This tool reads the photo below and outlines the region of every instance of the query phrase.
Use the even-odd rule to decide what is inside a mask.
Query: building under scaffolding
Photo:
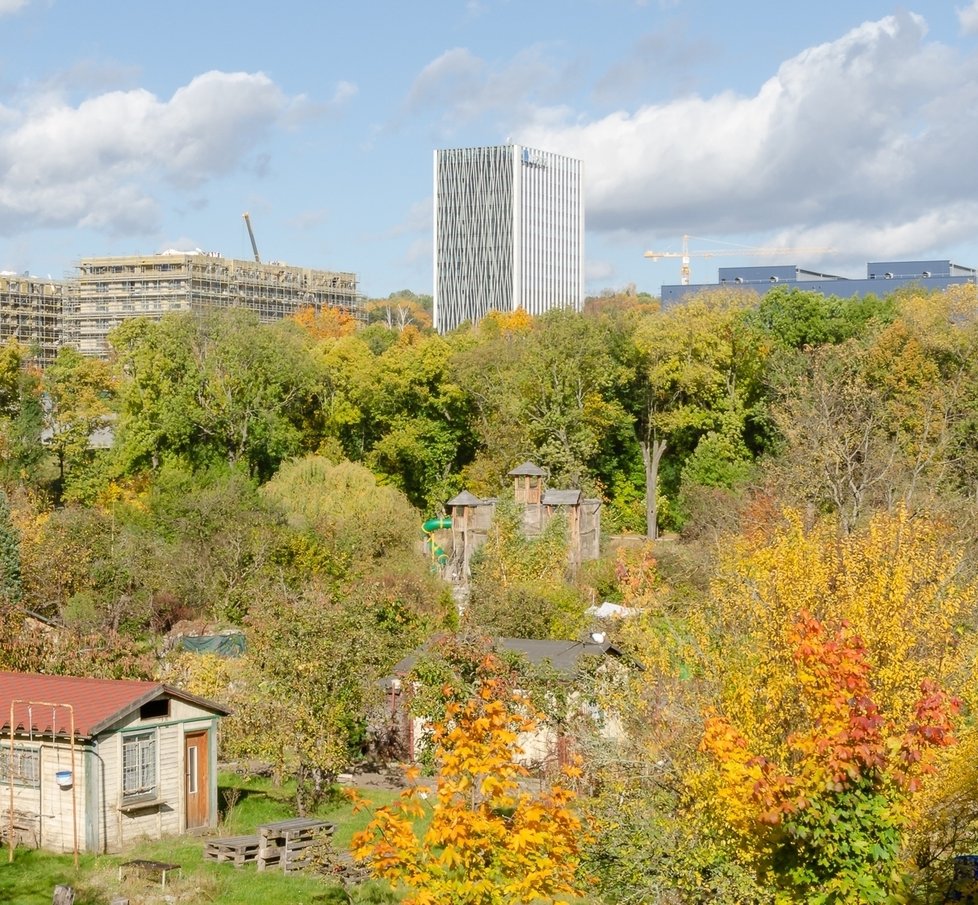
[[[5,343],[12,338],[21,343],[29,349],[28,361],[43,367],[53,362],[63,338],[63,311],[64,299],[69,290],[69,284],[63,281],[55,281],[34,276],[0,272],[0,343]]]
[[[310,307],[318,313],[325,309],[335,309],[363,322],[366,318],[354,273],[322,271],[275,262],[263,263],[225,258],[216,253],[168,251],[158,255],[123,257],[87,258],[80,261],[65,307],[65,341],[86,355],[105,357],[109,350],[107,334],[126,319],[140,316],[159,320],[165,313],[234,307],[254,311],[263,323],[273,322]]]

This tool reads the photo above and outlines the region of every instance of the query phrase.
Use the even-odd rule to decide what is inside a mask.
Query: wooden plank
[[[258,871],[279,865],[285,873],[299,869],[307,863],[309,855],[302,855],[303,850],[316,843],[322,836],[331,834],[336,826],[326,821],[309,818],[294,818],[289,820],[265,824],[258,827],[259,844],[257,858]]]
[[[205,860],[211,860],[219,863],[232,862],[236,868],[257,859],[259,848],[259,836],[244,835],[209,840],[205,841],[204,854]]]

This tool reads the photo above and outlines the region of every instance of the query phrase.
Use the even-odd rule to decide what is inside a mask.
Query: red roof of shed
[[[21,734],[55,734],[64,738],[70,734],[72,712],[67,707],[54,705],[70,705],[73,711],[75,735],[82,737],[91,737],[147,702],[165,694],[197,704],[218,714],[227,714],[227,710],[221,706],[160,683],[132,680],[120,680],[48,675],[0,671],[0,726],[5,734],[10,732],[11,703],[14,701],[14,731]]]

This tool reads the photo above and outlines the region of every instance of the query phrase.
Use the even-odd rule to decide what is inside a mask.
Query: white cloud
[[[531,115],[536,108],[532,105],[551,103],[564,96],[576,79],[574,64],[558,65],[549,59],[547,46],[537,44],[524,49],[510,59],[494,63],[484,60],[465,48],[455,48],[445,52],[423,68],[410,87],[406,101],[408,114],[434,112],[450,130],[490,114],[512,122]]]
[[[34,98],[19,108],[1,111],[5,127],[0,139],[0,234],[37,226],[90,226],[113,233],[148,232],[156,228],[159,215],[153,184],[162,180],[187,190],[239,167],[259,145],[272,126],[285,115],[291,102],[265,74],[211,72],[198,76],[164,101],[145,90],[113,91],[94,96],[73,107],[52,93]]]
[[[863,24],[832,42],[811,48],[784,63],[753,97],[727,92],[710,97],[689,96],[589,120],[542,109],[518,132],[520,142],[581,157],[585,162],[589,229],[627,229],[640,236],[677,236],[686,231],[718,236],[749,232],[803,236],[822,229],[826,242],[790,243],[854,247],[854,254],[893,242],[920,253],[978,230],[978,189],[967,176],[978,166],[978,119],[962,113],[978,105],[978,58],[960,56],[946,46],[926,40],[926,23],[918,15],[902,14]]]
[[[27,6],[30,0],[0,0],[0,16],[12,14],[17,12]]]
[[[411,267],[415,267],[419,265],[425,267],[429,266],[432,260],[433,250],[433,240],[429,237],[414,240],[408,247],[403,256],[403,260],[404,264]]]
[[[680,20],[672,20],[660,29],[641,35],[629,49],[623,49],[617,60],[595,84],[593,93],[598,102],[618,104],[644,94],[644,99],[648,102],[650,91],[655,90],[658,94],[688,92],[691,86],[693,68],[698,60],[720,51],[704,41],[691,38]]]
[[[956,10],[961,28],[967,34],[978,34],[978,0],[973,0],[969,6],[962,8],[956,8]]]
[[[358,94],[359,90],[358,86],[354,83],[342,80],[337,85],[331,103],[334,105],[340,105],[345,103]]]

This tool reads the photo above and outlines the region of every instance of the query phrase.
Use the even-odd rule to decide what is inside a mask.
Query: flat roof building
[[[65,304],[65,341],[86,355],[104,357],[109,353],[107,334],[125,319],[142,316],[157,320],[168,312],[195,311],[213,308],[242,308],[256,312],[261,322],[273,322],[311,306],[317,313],[326,308],[338,309],[362,321],[365,316],[354,273],[323,271],[275,262],[262,263],[225,258],[216,253],[169,251],[156,255],[121,257],[86,258],[80,261]]]
[[[444,333],[466,322],[476,322],[492,310],[511,312],[521,308],[534,315],[555,308],[581,309],[584,298],[584,213],[582,161],[558,154],[508,143],[502,146],[435,150],[434,155],[434,327]]]
[[[721,267],[718,271],[718,282],[714,284],[680,285],[662,285],[661,290],[661,301],[664,306],[676,303],[692,293],[722,287],[750,289],[761,294],[778,285],[787,285],[832,296],[846,298],[858,295],[887,295],[904,286],[917,285],[925,289],[945,289],[951,285],[975,283],[978,273],[975,269],[954,264],[948,260],[924,260],[916,261],[868,262],[866,279],[855,279],[803,269],[795,265],[766,265],[739,267]]]

